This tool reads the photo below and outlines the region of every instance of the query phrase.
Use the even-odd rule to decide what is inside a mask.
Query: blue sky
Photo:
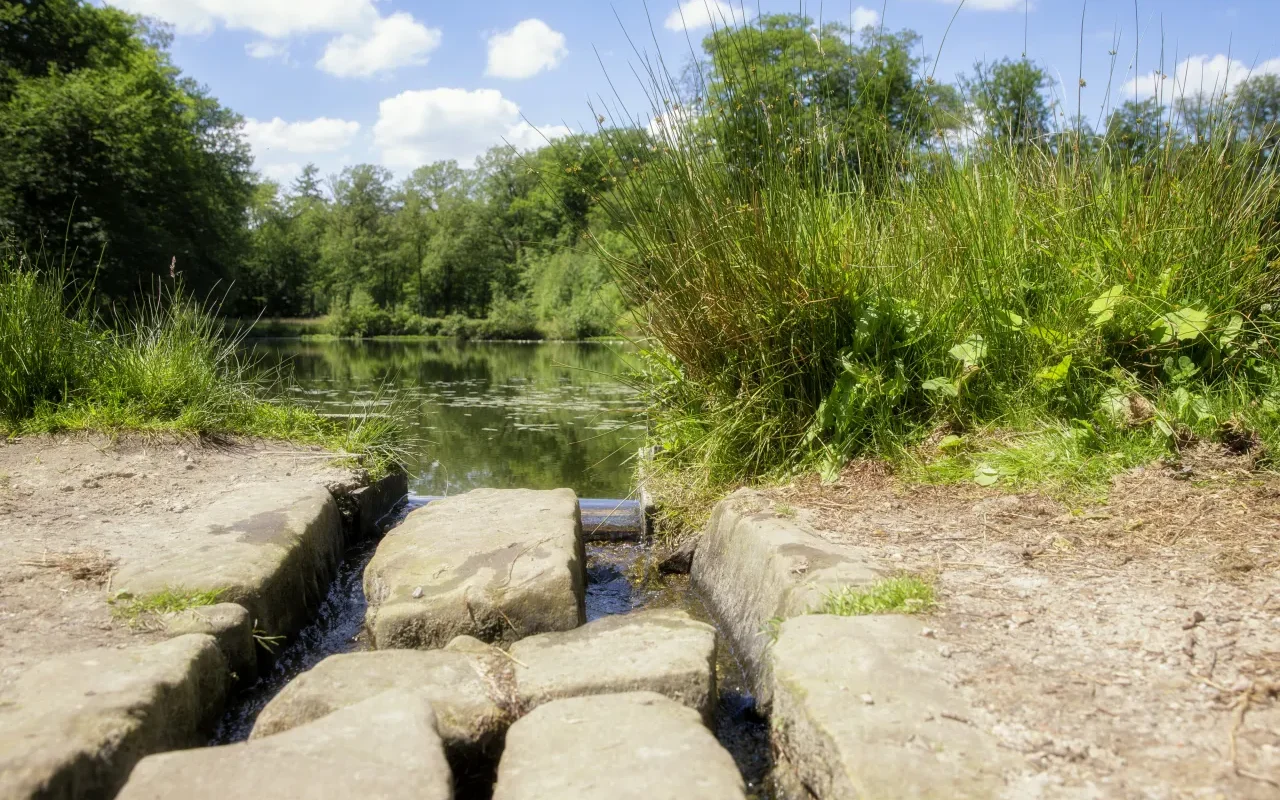
[[[611,96],[610,77],[630,112],[647,117],[647,103],[631,68],[639,62],[626,35],[649,57],[659,52],[675,68],[689,57],[688,35],[696,45],[712,19],[730,14],[727,0],[647,0],[549,0],[109,0],[114,5],[163,20],[174,27],[173,55],[177,65],[244,117],[259,170],[286,182],[309,160],[328,172],[359,162],[381,163],[402,176],[418,164],[449,157],[468,165],[478,153],[504,140],[530,147],[542,140],[529,123],[552,137],[566,129],[595,129],[589,103],[601,95]],[[1280,73],[1280,0],[1137,0],[1112,0],[1030,0],[988,0],[968,0],[948,31],[958,0],[904,0],[807,3],[762,1],[747,4],[747,14],[797,11],[835,21],[882,22],[889,29],[911,28],[923,36],[923,54],[937,58],[937,76],[949,80],[979,59],[1028,54],[1059,80],[1067,110],[1074,115],[1082,44],[1085,118],[1095,120],[1104,101],[1115,48],[1112,99],[1157,89],[1156,68],[1191,87],[1233,85],[1254,70]]]

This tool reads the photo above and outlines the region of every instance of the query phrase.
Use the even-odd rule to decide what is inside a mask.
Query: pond
[[[246,342],[270,366],[283,365],[288,393],[325,415],[342,416],[385,410],[394,403],[408,414],[412,441],[408,468],[411,492],[421,495],[452,495],[474,488],[572,488],[582,497],[628,497],[634,484],[634,456],[645,433],[640,404],[634,391],[618,379],[628,370],[629,347],[620,343],[559,343],[459,342],[452,340],[387,341],[311,341],[266,339]]]

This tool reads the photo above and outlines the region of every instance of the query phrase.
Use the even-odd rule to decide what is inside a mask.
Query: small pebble
[[[920,635],[927,638],[935,638],[936,634],[935,630],[931,628],[926,627],[921,630]]]
[[[869,694],[863,694],[859,697],[863,703],[867,705],[874,705],[874,698]]]
[[[420,585],[413,590],[412,595],[415,599],[423,597],[423,589]]]
[[[952,655],[952,651],[950,647],[944,645],[940,647],[938,651],[940,656],[944,658],[950,658]]]

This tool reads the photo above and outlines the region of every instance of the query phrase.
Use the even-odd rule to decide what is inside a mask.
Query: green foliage
[[[825,137],[841,146],[826,150],[823,155],[871,182],[892,168],[893,157],[901,148],[922,143],[939,128],[952,124],[959,111],[958,96],[950,88],[927,83],[921,76],[918,35],[908,30],[897,33],[868,28],[857,35],[839,24],[816,25],[809,17],[793,14],[767,14],[750,24],[716,29],[703,40],[706,62],[698,65],[694,95],[715,115],[713,124],[703,127],[704,115],[684,111],[705,142],[713,140],[729,165],[751,173],[775,158],[805,163],[816,142],[809,121],[821,119]],[[675,102],[666,113],[679,118],[681,106]]]
[[[531,260],[526,272],[526,278],[530,285],[530,297],[539,322],[551,338],[568,339],[582,339],[609,334],[616,329],[617,321],[624,310],[622,299],[612,281],[608,267],[598,251],[581,246],[565,249]],[[610,230],[595,234],[596,244],[613,252],[624,251],[628,244]]]
[[[1215,425],[1236,417],[1264,435],[1274,430],[1278,328],[1273,305],[1280,289],[1280,174],[1261,158],[1262,143],[1221,126],[1198,140],[1179,134],[1117,161],[1108,146],[1073,135],[1049,136],[1048,101],[1040,95],[1044,74],[1027,62],[985,66],[969,89],[982,97],[990,134],[963,151],[906,146],[896,151],[897,171],[872,186],[848,158],[840,124],[816,103],[748,131],[738,108],[717,98],[684,109],[698,123],[666,129],[664,147],[606,199],[605,207],[633,248],[610,264],[652,347],[643,376],[654,408],[653,436],[664,448],[663,460],[692,469],[713,484],[742,481],[808,465],[832,475],[853,455],[901,456],[943,423],[958,435],[1000,424],[1047,431],[1020,455],[982,460],[951,442],[957,470],[978,483],[1019,483],[1035,473],[1015,463],[1056,452],[1083,469],[1082,476],[1054,466],[1065,482],[1079,484],[1179,445],[1179,426],[1211,436]],[[1116,425],[1095,418],[1113,392],[1151,398],[1158,412],[1145,421]],[[685,99],[676,80],[655,69],[655,112],[667,113]],[[782,85],[789,73],[770,60],[759,68]],[[1121,453],[1119,458],[1094,458],[1095,446]],[[740,162],[747,151],[756,153],[748,170]]]
[[[0,247],[0,355],[0,418],[16,419],[30,416],[41,403],[57,402],[63,398],[68,387],[76,385],[90,367],[97,342],[91,332],[83,305],[77,299],[68,306],[63,297],[64,278],[59,274],[47,280],[34,270],[17,266],[23,257],[6,244]]]
[[[919,576],[904,575],[877,581],[866,588],[850,587],[828,593],[823,602],[813,613],[852,616],[893,613],[916,614],[929,612],[936,606],[936,598],[934,588],[931,582]]]
[[[173,258],[190,286],[202,292],[233,276],[245,244],[245,209],[250,197],[250,155],[239,129],[241,120],[174,67],[165,51],[166,37],[137,18],[109,7],[73,0],[3,3],[0,19],[0,236],[15,237],[28,252],[37,253],[45,242],[59,242],[70,277],[85,282],[93,268],[98,296],[121,299],[167,270]]]
[[[964,81],[973,103],[991,137],[1000,142],[1025,145],[1043,137],[1050,132],[1050,107],[1042,92],[1049,87],[1049,78],[1045,72],[1025,57],[1017,61],[1005,59],[992,63],[976,63],[973,77]]]

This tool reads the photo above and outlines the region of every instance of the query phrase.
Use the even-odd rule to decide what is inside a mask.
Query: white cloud
[[[154,17],[174,25],[178,33],[210,33],[219,22],[228,29],[249,30],[270,38],[281,38],[295,34],[344,31],[370,24],[378,15],[371,0],[234,0],[110,0],[110,4],[131,12]]]
[[[743,12],[735,12],[734,7],[724,0],[684,0],[677,8],[670,12],[664,23],[666,29],[678,32],[684,30],[693,31],[714,26],[722,27],[742,21]]]
[[[537,130],[521,119],[519,106],[494,89],[469,90],[452,88],[407,91],[383,100],[379,105],[379,116],[374,128],[374,143],[380,152],[383,163],[392,168],[408,168],[443,159],[456,159],[466,167],[487,149],[504,141],[525,149],[536,147],[544,143]],[[550,138],[570,132],[562,126],[547,126],[539,130]]]
[[[541,147],[556,139],[572,134],[572,130],[566,126],[560,125],[551,125],[536,127],[526,121],[522,120],[507,130],[503,137],[504,141],[521,150],[533,150]]]
[[[277,117],[267,121],[249,119],[245,122],[244,131],[256,157],[261,158],[272,151],[282,151],[295,154],[309,154],[334,152],[346,146],[360,130],[359,122],[323,117],[317,119],[289,122]]]
[[[1202,93],[1220,95],[1233,90],[1251,76],[1265,74],[1280,74],[1280,57],[1251,66],[1222,54],[1212,56],[1198,55],[1190,57],[1179,63],[1171,74],[1152,72],[1127,81],[1121,90],[1121,98],[1133,97],[1135,93],[1141,98],[1157,96],[1166,101],[1185,96],[1192,96]]]
[[[964,9],[978,11],[1023,11],[1028,9],[1027,0],[964,0]],[[954,6],[958,5],[961,0],[936,0],[939,2]],[[1034,1],[1030,3],[1030,8],[1034,10],[1037,5]]]
[[[488,62],[486,74],[503,78],[520,79],[529,78],[543,70],[555,69],[568,53],[565,44],[565,36],[538,19],[529,19],[520,22],[511,30],[495,34],[488,39]]]
[[[429,53],[439,46],[443,34],[436,28],[430,28],[417,21],[408,13],[398,12],[388,17],[377,19],[367,31],[356,33],[346,33],[330,41],[317,65],[321,70],[340,77],[367,77],[402,66],[426,64]]]
[[[858,6],[853,11],[851,15],[851,26],[853,30],[859,31],[867,27],[871,27],[878,26],[880,21],[880,13],[874,9]]]
[[[304,165],[294,162],[286,162],[284,163],[268,164],[259,166],[259,172],[265,177],[285,187],[301,174]]]
[[[254,58],[267,58],[287,55],[287,44],[278,40],[292,36],[320,33],[339,34],[329,41],[317,67],[339,77],[366,77],[402,66],[425,64],[429,53],[440,45],[441,30],[424,25],[405,12],[397,12],[384,17],[370,0],[107,0],[112,4],[128,11],[154,17],[173,25],[179,34],[208,34],[219,25],[232,30],[250,30],[267,39],[246,45],[246,52]]]
[[[253,58],[262,59],[272,59],[277,58],[288,60],[289,46],[284,42],[266,39],[255,41],[245,45],[245,53]]]
[[[666,113],[654,116],[647,125],[647,132],[655,139],[664,140],[672,145],[679,143],[685,130],[695,119],[694,114],[686,107],[677,106]]]

